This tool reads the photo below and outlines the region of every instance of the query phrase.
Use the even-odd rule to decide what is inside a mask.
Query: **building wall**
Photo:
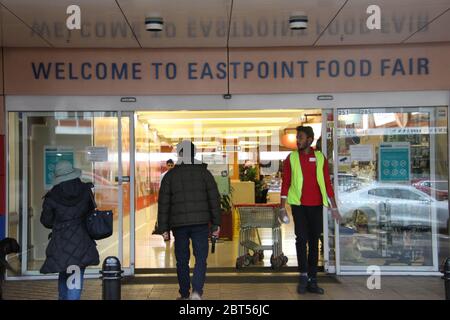
[[[450,42],[440,44],[392,45],[357,47],[353,46],[310,48],[234,48],[230,50],[228,71],[226,67],[227,57],[223,49],[182,49],[178,50],[160,49],[42,49],[10,48],[5,49],[5,95],[51,95],[56,96],[71,95],[94,96],[117,95],[220,95],[225,93],[238,94],[311,93],[375,92],[396,91],[450,90],[450,78],[447,71],[450,67]]]
[[[5,157],[6,153],[5,146],[5,123],[4,100],[3,75],[3,59],[2,54],[3,52],[0,47],[0,239],[4,238],[5,234],[6,200],[6,186]]]

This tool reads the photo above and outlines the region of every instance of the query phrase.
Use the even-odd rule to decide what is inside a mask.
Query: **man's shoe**
[[[189,300],[189,296],[187,297],[179,296],[181,297],[176,298],[176,300]]]
[[[308,277],[306,276],[300,276],[299,281],[299,285],[298,283],[297,290],[298,294],[305,294],[307,290],[308,281]]]
[[[317,279],[315,278],[310,278],[308,281],[307,287],[307,291],[311,293],[319,294],[323,295],[324,293],[324,289],[320,288],[317,283]]]
[[[192,292],[191,297],[190,295],[190,300],[202,300],[202,298],[200,294],[196,292]]]

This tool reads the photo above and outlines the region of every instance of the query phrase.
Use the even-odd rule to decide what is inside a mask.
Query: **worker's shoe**
[[[297,290],[298,294],[305,294],[307,290],[308,281],[308,277],[306,276],[301,275],[299,279],[299,284],[298,282]]]
[[[317,279],[315,278],[309,278],[308,281],[307,286],[306,288],[308,292],[323,295],[324,293],[324,289],[320,288],[317,283]]]

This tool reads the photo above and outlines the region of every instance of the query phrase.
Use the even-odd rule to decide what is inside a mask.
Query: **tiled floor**
[[[390,276],[382,277],[380,290],[369,290],[366,285],[367,278],[358,276],[339,277],[337,281],[328,281],[320,284],[325,290],[325,294],[321,296],[312,294],[298,295],[296,291],[296,283],[291,282],[285,283],[262,283],[246,283],[205,283],[204,299],[209,300],[311,300],[372,300],[376,299],[403,300],[417,299],[422,300],[444,300],[444,284],[440,277],[416,277],[406,276],[402,277]],[[8,281],[4,283],[4,298],[12,300],[33,299],[39,299],[52,300],[57,299],[57,285],[56,280]],[[122,286],[122,300],[129,300],[174,300],[178,295],[178,284],[128,284]],[[82,300],[101,300],[101,281],[97,279],[88,279],[85,283]]]

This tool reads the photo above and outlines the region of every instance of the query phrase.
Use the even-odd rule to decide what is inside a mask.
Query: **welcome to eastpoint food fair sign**
[[[271,93],[298,93],[419,90],[450,90],[450,44],[436,45],[419,45],[371,47],[270,48],[232,49],[228,59],[224,49],[90,49],[5,49],[5,93],[13,95],[25,94],[66,95],[106,95],[129,94],[143,95],[162,94],[222,94],[226,92],[228,81],[232,94]]]

